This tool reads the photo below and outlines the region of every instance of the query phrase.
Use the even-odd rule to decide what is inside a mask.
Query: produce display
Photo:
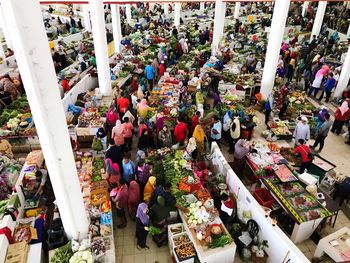
[[[14,231],[13,239],[14,243],[25,242],[30,242],[31,238],[31,232],[30,227],[17,227]]]
[[[94,259],[103,257],[104,262],[109,262],[107,258],[105,259],[106,253],[114,249],[113,232],[112,208],[108,190],[109,186],[108,182],[104,178],[104,161],[103,157],[91,152],[76,152],[76,165],[83,196],[84,203],[90,218],[89,233],[92,238],[90,250]]]
[[[69,261],[73,254],[71,247],[71,242],[68,242],[67,244],[57,249],[54,255],[51,257],[50,262],[51,263],[69,263]]]
[[[78,117],[78,127],[82,128],[93,127],[99,127],[103,126],[103,120],[102,120],[100,115],[96,112],[85,112]]]
[[[31,111],[27,99],[28,98],[24,95],[15,100],[11,105],[4,109],[0,116],[0,137],[5,136],[36,136],[36,130],[32,118]]]
[[[15,184],[19,175],[20,170],[21,172],[22,166],[17,161],[9,159],[8,157],[4,156],[0,156],[0,201],[3,200],[7,199],[8,197],[12,192],[12,188]]]
[[[312,220],[322,217],[323,218],[328,217],[332,215],[326,208],[321,205],[317,198],[308,193],[305,188],[301,186],[299,182],[281,183],[278,179],[274,178],[268,178],[264,179],[264,183],[274,194],[283,204],[284,206],[296,220],[299,223],[301,223]]]

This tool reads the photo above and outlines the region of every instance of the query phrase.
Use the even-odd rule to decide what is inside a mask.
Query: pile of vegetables
[[[71,243],[69,241],[67,244],[57,249],[57,250],[53,256],[51,257],[50,262],[51,263],[69,263],[71,258],[73,254],[71,247]]]
[[[94,157],[92,164],[92,180],[93,182],[97,181],[102,180],[102,173],[104,173],[104,162],[103,158],[99,157]]]
[[[210,247],[208,248],[214,248],[223,247],[228,244],[232,243],[232,239],[229,235],[225,234],[221,234],[219,235],[211,235],[211,241],[208,246]]]
[[[158,228],[151,225],[149,228],[149,232],[148,233],[152,236],[156,235],[161,234],[161,230]]]
[[[81,251],[75,252],[71,258],[70,257],[69,263],[93,263],[93,257],[91,251],[85,250],[87,251]]]
[[[4,214],[5,210],[7,207],[9,200],[3,200],[1,201],[0,202],[0,215]]]
[[[2,126],[8,122],[11,118],[15,118],[20,114],[29,113],[31,112],[30,111],[29,104],[25,95],[22,96],[17,99],[10,105],[6,108],[4,110],[0,116],[0,126]],[[29,114],[28,117],[31,117],[31,115]]]

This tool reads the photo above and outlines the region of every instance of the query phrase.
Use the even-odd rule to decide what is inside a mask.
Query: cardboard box
[[[21,243],[17,243],[9,245],[6,258],[5,261],[5,263],[26,263],[27,261],[28,254],[29,250],[29,245],[25,242],[19,242]]]

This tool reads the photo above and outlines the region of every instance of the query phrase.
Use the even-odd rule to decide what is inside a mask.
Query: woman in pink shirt
[[[122,146],[125,144],[125,131],[124,124],[122,124],[120,120],[117,120],[116,123],[117,124],[113,127],[111,137],[114,140],[115,144],[115,145]]]
[[[124,117],[124,132],[125,146],[127,151],[129,151],[131,149],[132,143],[133,130],[134,128],[128,117]]]

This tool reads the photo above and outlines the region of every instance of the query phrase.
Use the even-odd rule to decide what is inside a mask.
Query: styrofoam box
[[[173,254],[175,259],[177,263],[194,263],[194,259],[195,257],[190,258],[186,260],[181,261],[179,260],[175,251],[175,246],[173,249]],[[192,243],[191,241],[190,243]]]
[[[171,255],[172,253],[173,255],[174,244],[172,238],[174,235],[171,231],[172,228],[177,228],[181,227],[181,232],[177,234],[181,234],[187,232],[184,230],[183,223],[177,223],[175,224],[168,225],[168,242]],[[176,233],[175,235],[177,235]]]

